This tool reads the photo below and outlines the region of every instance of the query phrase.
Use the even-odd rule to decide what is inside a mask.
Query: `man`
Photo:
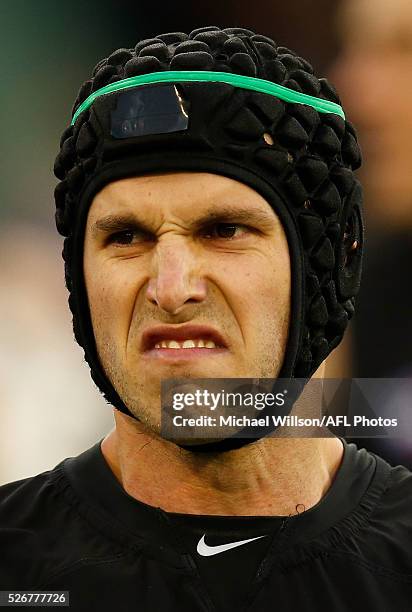
[[[75,334],[85,353],[94,380],[114,408],[116,428],[99,444],[47,473],[1,488],[1,588],[69,591],[73,610],[319,610],[404,609],[412,590],[408,550],[411,474],[332,436],[300,439],[262,435],[258,441],[243,435],[174,443],[161,436],[160,380],[171,378],[246,378],[309,379],[339,341],[351,316],[359,282],[363,241],[360,189],[352,171],[361,163],[355,135],[330,84],[314,76],[311,66],[292,52],[249,30],[210,27],[191,32],[166,34],[116,52],[96,66],[94,76],[81,87],[70,126],[63,135],[55,172],[61,181],[56,189],[57,227],[66,238],[63,253]]]

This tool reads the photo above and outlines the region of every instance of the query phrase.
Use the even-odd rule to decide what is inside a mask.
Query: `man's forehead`
[[[172,173],[141,176],[118,180],[106,185],[95,197],[90,208],[89,222],[105,218],[121,216],[157,218],[167,215],[180,215],[194,219],[207,215],[212,220],[235,215],[238,221],[247,222],[249,218],[264,223],[274,223],[277,217],[270,205],[260,194],[245,184],[227,177],[215,174],[187,172],[188,173]]]

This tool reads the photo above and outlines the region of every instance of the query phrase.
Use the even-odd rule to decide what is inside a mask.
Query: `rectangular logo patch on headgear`
[[[164,134],[188,130],[189,120],[189,102],[184,100],[179,90],[179,86],[175,84],[140,86],[132,89],[128,89],[117,94],[117,101],[116,108],[111,111],[111,136],[117,139],[123,139],[141,136]]]

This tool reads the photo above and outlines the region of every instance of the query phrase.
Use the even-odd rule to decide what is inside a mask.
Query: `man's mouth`
[[[182,325],[161,325],[149,328],[143,332],[141,345],[142,351],[148,356],[169,359],[185,359],[195,357],[210,355],[216,355],[223,352],[227,352],[228,348],[228,344],[222,334],[212,327],[206,325],[184,324]]]
[[[164,340],[160,342],[155,344],[155,349],[167,348],[172,349],[185,349],[202,348],[211,349],[218,348],[213,340],[201,339],[197,339],[195,340],[191,339],[187,339],[183,341],[169,340]]]

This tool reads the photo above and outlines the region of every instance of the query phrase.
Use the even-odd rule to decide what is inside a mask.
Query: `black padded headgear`
[[[83,275],[83,243],[88,210],[95,194],[109,181],[155,171],[204,171],[223,175],[245,183],[261,194],[273,208],[283,224],[288,241],[292,270],[292,308],[289,335],[284,361],[279,378],[309,378],[325,358],[339,343],[354,311],[354,300],[359,288],[363,244],[362,199],[361,188],[353,172],[360,166],[361,158],[354,127],[338,114],[319,112],[309,105],[286,102],[271,95],[218,83],[181,82],[178,89],[190,108],[189,127],[179,132],[114,138],[110,130],[110,117],[116,106],[117,94],[99,96],[63,133],[60,152],[55,162],[55,174],[60,180],[55,191],[57,229],[65,237],[63,253],[66,281],[76,340],[83,347],[92,377],[108,402],[124,413],[133,416],[108,379],[98,359]],[[105,86],[130,77],[164,71],[209,71],[238,74],[267,80],[319,99],[340,103],[338,96],[327,80],[316,77],[310,64],[285,47],[279,47],[270,39],[241,28],[223,29],[209,27],[196,30],[190,34],[170,33],[139,42],[134,49],[119,49],[97,64],[92,77],[81,86],[72,114],[90,95]],[[214,448],[224,450],[238,445],[227,440],[217,443]]]

